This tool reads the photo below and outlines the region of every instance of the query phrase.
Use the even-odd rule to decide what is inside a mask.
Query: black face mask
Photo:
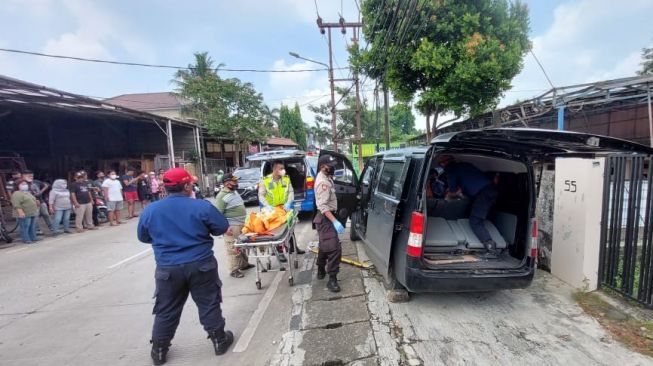
[[[335,172],[335,167],[331,166],[326,166],[325,173],[330,176],[333,176]]]

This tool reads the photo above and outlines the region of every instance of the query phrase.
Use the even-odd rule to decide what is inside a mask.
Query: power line
[[[0,51],[4,52],[13,53],[36,56],[60,59],[88,62],[129,66],[147,67],[151,68],[178,69],[192,70],[196,68],[185,66],[179,66],[155,64],[150,64],[130,62],[116,61],[86,58],[71,56],[47,54],[43,53],[12,49],[0,48]],[[217,68],[216,71],[237,72],[270,73],[290,73],[327,71],[327,68],[313,69],[276,70],[274,69],[243,69],[221,68]],[[337,70],[350,69],[347,67],[338,67]]]
[[[539,60],[531,49],[530,52],[536,61],[544,75],[550,85],[552,89],[555,89],[555,87],[552,82],[545,70],[543,66],[540,62]]]

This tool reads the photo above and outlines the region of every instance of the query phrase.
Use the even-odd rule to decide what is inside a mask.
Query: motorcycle
[[[99,197],[96,197],[94,202],[98,212],[97,219],[98,219],[98,223],[103,224],[109,222],[108,213],[108,208],[104,199]],[[70,216],[70,222],[73,223],[75,222],[76,215],[73,209]]]
[[[108,212],[108,208],[106,204],[105,200],[99,197],[96,197],[95,201],[95,205],[98,211],[98,222],[103,224],[109,221]]]

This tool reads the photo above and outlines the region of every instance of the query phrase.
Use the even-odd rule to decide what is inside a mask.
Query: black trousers
[[[96,205],[94,204],[93,203],[92,210],[92,220],[95,227],[99,226],[99,222],[98,217],[99,211]]]
[[[153,310],[155,317],[151,340],[164,343],[172,340],[177,329],[185,302],[190,294],[198,309],[200,322],[207,332],[217,331],[219,335],[224,332],[225,320],[222,315],[221,304],[222,300],[221,291],[222,284],[218,274],[218,266],[215,257],[210,257],[199,261],[173,266],[157,266],[155,273],[156,284],[155,303]]]
[[[325,267],[326,271],[329,275],[336,275],[338,274],[341,261],[342,249],[337,233],[330,220],[328,220],[325,216],[318,212],[313,221],[318,232],[319,246],[319,250],[318,257],[316,262],[319,267]]]

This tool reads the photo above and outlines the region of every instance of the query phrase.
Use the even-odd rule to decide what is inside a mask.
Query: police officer
[[[221,304],[222,300],[221,289],[222,284],[218,274],[218,265],[213,252],[213,237],[224,234],[229,226],[227,221],[212,204],[205,200],[190,199],[193,183],[191,174],[181,168],[174,168],[164,172],[163,181],[168,194],[167,198],[148,205],[141,214],[138,226],[138,237],[140,241],[152,244],[156,263],[155,278],[156,286],[154,311],[155,317],[151,338],[152,347],[151,356],[155,365],[165,364],[170,343],[178,326],[184,305],[190,293],[199,310],[200,321],[212,341],[216,355],[225,354],[234,339],[232,331],[225,331],[225,320],[222,315]]]
[[[337,281],[337,276],[341,259],[342,250],[338,235],[343,233],[345,229],[336,216],[337,208],[337,200],[332,179],[337,161],[330,155],[322,155],[318,161],[318,167],[319,171],[315,183],[315,193],[317,209],[316,215],[313,221],[318,232],[319,242],[319,252],[317,260],[318,271],[317,278],[323,280],[328,272],[329,280],[327,284],[328,290],[332,292],[339,292],[340,288]]]

